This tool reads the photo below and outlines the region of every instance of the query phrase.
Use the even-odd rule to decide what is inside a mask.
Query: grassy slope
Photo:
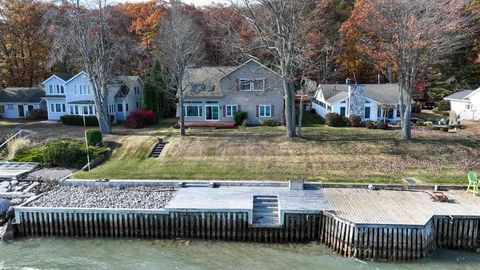
[[[212,130],[194,129],[188,131],[188,136],[181,138],[176,135],[177,130],[161,127],[135,135],[116,137],[117,147],[110,161],[88,172],[77,173],[74,177],[85,178],[105,178],[178,179],[259,179],[286,180],[291,178],[300,177],[316,181],[341,182],[374,182],[397,183],[407,176],[413,176],[424,182],[437,183],[463,183],[468,169],[480,169],[480,145],[469,137],[461,134],[449,134],[438,131],[414,131],[414,139],[408,142],[401,140],[400,131],[369,130],[361,128],[332,128],[321,126],[317,123],[303,129],[304,139],[285,139],[283,127],[251,127],[243,129],[223,130]],[[154,159],[146,157],[156,137],[169,136],[170,143],[160,158]]]

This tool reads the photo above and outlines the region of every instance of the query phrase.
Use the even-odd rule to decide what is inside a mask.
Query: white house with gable
[[[400,115],[400,94],[398,84],[369,84],[361,85],[351,84],[347,82],[346,84],[323,84],[319,85],[315,94],[312,100],[312,107],[318,115],[325,117],[329,112],[334,112],[346,117],[353,115],[360,115],[363,121],[371,120],[372,121],[378,121],[397,122],[401,120]]]
[[[451,107],[451,111],[455,112],[459,118],[459,120],[480,120],[480,87],[476,90],[465,90],[457,92],[451,95],[444,98],[446,100],[450,102]]]
[[[92,116],[96,115],[96,111],[94,98],[88,78],[88,74],[82,71],[73,76],[69,76],[53,75],[43,82],[46,95],[45,99],[47,103],[48,117],[49,120],[59,120],[62,115],[81,115]],[[141,108],[142,86],[142,82],[138,76],[115,76],[108,85],[108,103],[109,113],[113,121],[121,121],[125,120],[129,113]]]

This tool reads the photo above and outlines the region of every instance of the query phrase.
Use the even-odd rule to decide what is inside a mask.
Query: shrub
[[[382,121],[377,121],[376,124],[376,128],[380,129],[384,129],[384,130],[388,129],[388,124]]]
[[[436,107],[439,112],[445,111],[449,111],[451,110],[450,103],[450,102],[446,100],[441,100],[443,101],[438,102],[437,107]]]
[[[12,161],[19,162],[34,162],[43,163],[44,161],[44,148],[42,147],[37,148],[35,147],[30,147],[20,151],[18,151],[13,158]]]
[[[370,120],[367,120],[365,123],[365,127],[368,129],[374,129],[375,127],[374,123]]]
[[[157,123],[157,119],[155,114],[153,111],[141,109],[140,110],[134,111],[130,113],[125,122],[125,127],[130,128],[143,128]]]
[[[64,138],[53,140],[47,143],[44,148],[44,161],[47,165],[52,166],[69,167],[80,168],[87,163],[87,158],[86,156],[87,152],[86,148],[84,144],[81,140],[77,140]],[[90,160],[92,160],[108,151],[106,148],[100,147],[91,146],[87,149],[89,150]]]
[[[238,125],[243,125],[244,121],[246,121],[248,116],[247,112],[243,111],[239,111],[234,113],[234,120],[237,126]]]
[[[82,126],[84,125],[83,116],[77,115],[65,115],[60,117],[60,120],[63,124],[68,125]],[[85,125],[88,126],[98,126],[98,120],[96,116],[85,116]]]
[[[425,121],[424,124],[425,126],[429,127],[433,126],[433,122],[431,121]]]
[[[348,122],[347,118],[337,113],[329,113],[325,115],[326,125],[333,127],[343,127],[347,126]]]
[[[449,131],[449,127],[443,127],[440,129],[444,132],[448,132]]]
[[[412,107],[412,111],[410,112],[415,113],[421,113],[421,110],[422,108],[420,104],[414,104]]]
[[[246,119],[241,123],[241,127],[244,128],[248,126],[248,120]]]
[[[24,150],[31,146],[32,142],[29,139],[25,138],[19,138],[9,141],[7,144],[8,159],[13,159],[16,153]]]
[[[29,111],[29,118],[32,120],[44,120],[48,119],[48,114],[46,110],[38,109],[34,109]]]
[[[90,145],[99,145],[102,141],[103,137],[102,134],[99,129],[97,129],[93,128],[95,129],[88,129],[86,134],[88,143]]]
[[[259,120],[259,125],[262,126],[276,126],[280,125],[279,122],[272,119],[267,119],[269,120]]]
[[[349,125],[353,127],[360,127],[361,125],[361,116],[357,115],[350,115],[348,119]]]

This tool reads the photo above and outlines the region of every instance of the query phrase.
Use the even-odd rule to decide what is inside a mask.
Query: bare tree
[[[295,113],[295,94],[294,83],[302,53],[305,40],[302,34],[302,28],[310,15],[317,1],[311,0],[240,0],[235,6],[236,10],[247,20],[256,35],[252,43],[252,48],[247,52],[252,54],[255,50],[266,51],[273,60],[272,64],[276,66],[283,81],[283,94],[285,102],[285,120],[287,131],[287,136],[292,137],[296,136]]]
[[[407,140],[411,138],[410,116],[412,95],[415,89],[419,77],[423,74],[435,63],[463,46],[465,39],[471,35],[473,31],[464,29],[472,29],[472,18],[465,11],[466,0],[417,0],[413,3],[409,0],[365,0],[362,4],[356,5],[350,19],[362,36],[361,40],[362,50],[379,63],[383,60],[387,59],[395,69],[398,77],[400,96],[400,107],[403,138]]]
[[[61,59],[72,50],[78,54],[82,60],[84,71],[88,73],[89,80],[92,92],[94,97],[97,117],[99,122],[99,126],[102,133],[107,133],[111,132],[111,126],[109,116],[107,100],[108,94],[108,83],[112,78],[115,65],[128,56],[133,44],[126,31],[120,27],[112,7],[108,5],[106,0],[92,0],[88,1],[72,0],[65,6],[54,9],[45,15],[45,26],[48,32],[53,38],[53,46],[51,55],[54,62]]]
[[[166,73],[169,89],[164,89],[166,93],[170,93],[174,92],[178,101],[178,105],[180,109],[180,135],[185,135],[184,118],[184,99],[192,92],[188,90],[190,86],[186,70],[188,66],[198,64],[202,61],[204,54],[204,42],[201,29],[195,21],[185,11],[182,2],[177,0],[171,0],[169,3],[169,15],[160,23],[159,30],[159,38],[157,42],[158,50],[158,58],[160,63],[167,68]]]

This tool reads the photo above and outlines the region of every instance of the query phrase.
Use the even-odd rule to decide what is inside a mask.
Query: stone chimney
[[[351,85],[351,83],[348,87],[349,107],[349,115],[358,115],[362,117],[363,117],[365,102],[365,87],[362,85]]]

